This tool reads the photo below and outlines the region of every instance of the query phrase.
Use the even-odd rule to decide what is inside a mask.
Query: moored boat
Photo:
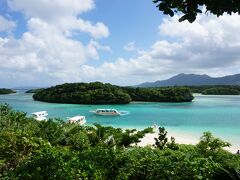
[[[79,116],[75,116],[70,118],[69,117],[67,123],[72,123],[80,125],[84,125],[86,123],[86,119],[85,116],[83,116],[77,115]]]
[[[48,114],[47,111],[38,111],[40,112],[36,112],[32,113],[33,118],[38,121],[46,121],[47,119]]]
[[[115,109],[95,109],[97,110],[89,111],[96,114],[97,115],[112,116],[117,116],[121,115],[121,113]]]

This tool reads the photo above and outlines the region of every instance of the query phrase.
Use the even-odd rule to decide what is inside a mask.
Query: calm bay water
[[[240,96],[209,96],[195,95],[194,101],[189,103],[151,103],[139,102],[126,105],[81,105],[59,104],[39,102],[32,99],[32,94],[26,94],[20,91],[18,93],[9,95],[0,95],[0,103],[9,103],[14,109],[26,112],[30,115],[32,112],[45,110],[49,112],[49,117],[55,117],[65,119],[72,116],[78,115],[82,115],[86,116],[87,122],[89,124],[98,123],[104,125],[125,128],[135,128],[140,129],[157,124],[166,127],[167,130],[173,131],[179,133],[183,133],[189,136],[198,137],[205,131],[210,131],[219,137],[232,143],[235,147],[240,145]],[[120,111],[129,111],[128,115],[113,117],[98,116],[91,113],[89,111],[98,108],[115,108]]]

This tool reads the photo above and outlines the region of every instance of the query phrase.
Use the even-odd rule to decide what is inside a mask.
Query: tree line
[[[15,93],[17,92],[11,89],[1,88],[0,89],[0,94],[10,94]]]
[[[187,86],[191,91],[193,93],[200,93],[206,95],[240,95],[240,86],[226,85],[206,85],[204,86]]]
[[[34,99],[40,101],[59,103],[85,104],[127,104],[133,101],[144,101],[167,102],[187,102],[192,101],[193,97],[189,89],[184,87],[154,88],[144,88],[122,87],[113,85],[106,83],[106,84],[99,82],[94,82],[92,83],[67,83],[44,89],[37,91],[33,96]]]

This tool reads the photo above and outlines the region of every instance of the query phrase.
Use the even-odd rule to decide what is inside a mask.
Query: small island
[[[188,86],[188,89],[189,87],[192,93],[199,93],[205,95],[240,95],[240,86],[225,85],[223,86],[217,85],[213,86],[209,86],[205,85],[207,86]]]
[[[240,91],[239,91],[235,89],[220,87],[216,87],[214,88],[210,88],[203,91],[202,94],[207,95],[239,95],[240,93]]]
[[[58,103],[81,104],[127,104],[133,101],[140,101],[163,102],[190,102],[194,99],[189,88],[181,87],[156,88],[143,88],[123,87],[112,85],[108,83],[105,84],[100,82],[94,82],[92,83],[67,83],[44,89],[38,91],[33,95],[33,99],[35,100],[47,102]]]
[[[10,94],[15,93],[17,92],[11,89],[1,88],[0,89],[0,95]]]

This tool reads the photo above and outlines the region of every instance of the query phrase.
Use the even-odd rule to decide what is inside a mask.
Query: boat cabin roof
[[[75,121],[83,119],[85,119],[85,116],[75,116],[68,119],[71,121]]]
[[[97,111],[104,111],[104,112],[108,111],[112,112],[113,111],[118,111],[115,109],[97,109]]]

